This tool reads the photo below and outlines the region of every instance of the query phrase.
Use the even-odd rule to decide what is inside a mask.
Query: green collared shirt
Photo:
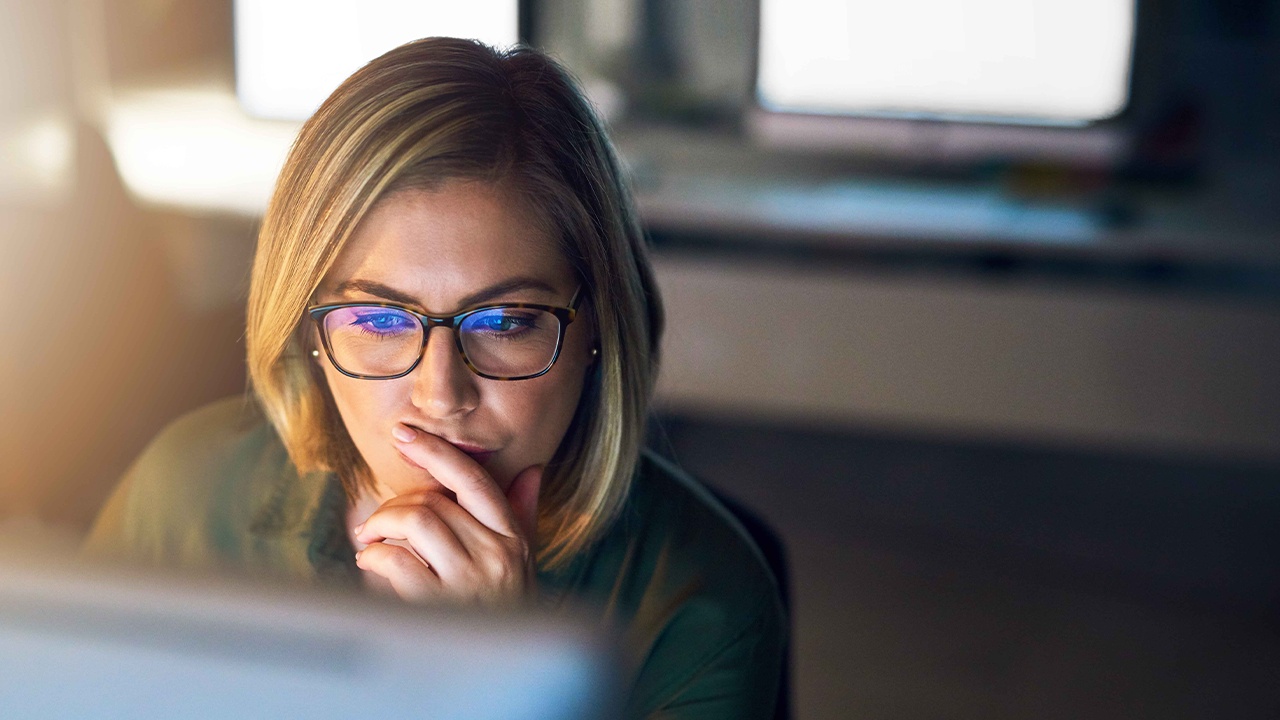
[[[783,660],[787,623],[776,584],[761,555],[736,520],[700,485],[656,456],[644,454],[623,512],[602,538],[560,570],[538,570],[540,601],[552,609],[568,601],[598,613],[601,620],[623,629],[630,679],[629,714],[636,717],[691,718],[771,718]],[[135,462],[104,507],[86,543],[86,550],[169,567],[234,570],[296,581],[361,587],[344,521],[345,497],[333,473],[298,474],[278,437],[250,399],[230,398],[189,413],[164,429]]]

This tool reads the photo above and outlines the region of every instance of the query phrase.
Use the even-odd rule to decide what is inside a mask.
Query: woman
[[[770,717],[786,634],[776,584],[750,540],[704,489],[640,448],[657,359],[663,312],[629,198],[604,132],[563,70],[528,48],[499,53],[474,42],[435,38],[405,45],[375,60],[347,80],[305,124],[281,173],[260,233],[250,289],[246,338],[253,398],[216,403],[174,422],[140,457],[107,504],[89,539],[90,549],[167,565],[226,567],[290,578],[374,588],[413,601],[447,600],[500,605],[533,600],[550,607],[571,599],[623,627],[631,660],[630,712],[668,717]]]

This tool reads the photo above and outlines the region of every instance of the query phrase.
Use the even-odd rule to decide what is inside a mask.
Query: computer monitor
[[[408,717],[555,720],[617,717],[614,645],[596,629],[562,617],[432,610],[354,594],[302,590],[237,580],[180,577],[124,568],[93,567],[42,560],[37,565],[0,554],[0,715],[17,718],[313,718]]]
[[[768,145],[839,149],[942,160],[1037,159],[1086,164],[1110,163],[1127,149],[1127,136],[1117,119],[1129,104],[1136,24],[1136,0],[1091,0],[1069,3],[1052,0],[905,0],[889,3],[866,0],[761,0],[756,76],[757,105],[749,120],[754,135]]]
[[[514,45],[527,35],[527,13],[522,14],[520,0],[359,0],[234,0],[236,88],[241,105],[250,114],[261,118],[304,121],[341,82],[369,61],[402,44],[427,36],[449,36],[475,39],[499,48]]]

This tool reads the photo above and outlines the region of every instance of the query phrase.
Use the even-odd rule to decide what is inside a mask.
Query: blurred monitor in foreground
[[[464,2],[436,0],[234,0],[236,87],[240,103],[249,114],[262,118],[299,121],[308,118],[340,83],[369,61],[402,44],[427,36],[449,36],[476,39],[495,47],[508,47],[519,42],[519,0],[468,0]]]
[[[75,569],[73,565],[21,564],[0,554],[0,713],[13,718],[148,718],[152,717],[305,718],[411,717],[567,720],[614,717],[615,668],[611,652],[599,634],[562,619],[417,608],[353,595],[318,594],[232,582],[214,582],[143,574],[132,570]]]
[[[1123,135],[1113,121],[1128,105],[1136,19],[1135,0],[909,0],[887,3],[876,0],[762,0],[757,61],[758,110],[752,119],[756,134],[767,143],[876,151],[962,160],[984,159],[991,155],[1105,163],[1124,149]]]

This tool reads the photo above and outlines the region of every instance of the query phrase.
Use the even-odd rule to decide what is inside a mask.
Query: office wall
[[[1161,454],[1280,459],[1280,299],[1128,285],[1102,285],[1013,275],[990,277],[914,272],[880,273],[791,262],[661,255],[657,274],[671,312],[659,394],[663,405],[686,412],[858,429],[883,428],[902,432],[1084,446]]]

